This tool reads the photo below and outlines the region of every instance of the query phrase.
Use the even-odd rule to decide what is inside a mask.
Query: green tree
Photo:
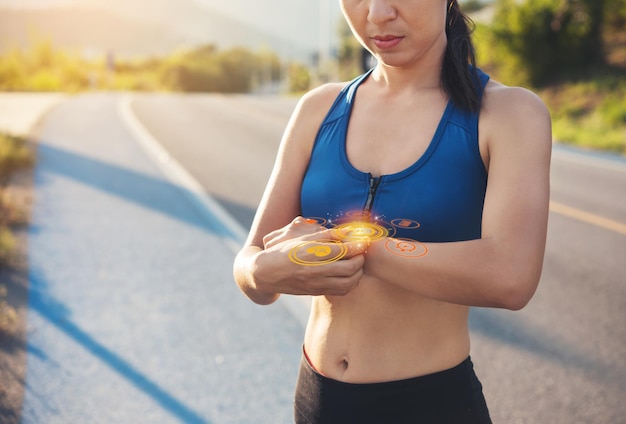
[[[485,1],[483,0],[463,0],[463,1],[459,3],[462,9],[465,13],[471,13],[480,10],[485,7]]]
[[[499,0],[492,28],[495,42],[500,43],[517,58],[515,67],[525,69],[528,82],[537,85],[541,85],[556,77],[576,73],[591,66],[603,65],[605,61],[603,40],[607,10],[615,9],[616,1],[598,0],[526,0],[522,2],[514,0]],[[622,3],[625,0],[616,0]]]
[[[214,45],[207,45],[168,59],[163,66],[163,78],[165,85],[177,90],[192,92],[204,92],[208,91],[230,93],[250,91],[259,75],[263,76],[263,82],[267,83],[277,81],[280,76],[281,61],[274,53],[267,51],[259,53],[254,53],[244,48],[235,48],[225,51],[219,51]]]
[[[610,0],[605,2],[604,13],[604,23],[606,26],[605,30],[609,31],[610,33],[621,32],[626,32],[626,0]]]
[[[304,92],[310,89],[311,81],[311,73],[307,67],[298,63],[294,62],[289,64],[288,70],[289,88],[288,86],[289,92],[295,93],[299,93]]]
[[[369,56],[369,54],[358,41],[354,36],[346,21],[342,19],[339,24],[338,30],[339,38],[338,60],[339,64],[339,74],[338,76],[340,80],[349,80],[362,73],[367,67],[363,60]]]

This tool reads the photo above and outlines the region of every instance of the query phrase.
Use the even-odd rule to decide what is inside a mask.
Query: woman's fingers
[[[267,234],[263,239],[265,249],[269,248],[285,241],[301,237],[312,235],[324,231],[326,227],[320,226],[316,220],[308,219],[298,216],[290,223],[284,227]]]
[[[309,219],[299,216],[290,223],[284,227],[274,231],[266,235],[263,240],[265,249],[275,246],[285,241],[298,239],[303,241],[308,240],[315,240],[320,241],[324,240],[342,242],[346,244],[356,242],[357,244],[351,250],[358,251],[362,251],[370,242],[387,236],[388,232],[385,228],[375,223],[363,222],[355,222],[343,224],[330,229],[320,225],[318,221],[314,219]]]
[[[291,261],[302,266],[320,266],[351,258],[358,255],[363,255],[366,251],[369,245],[366,241],[354,241],[344,242],[323,238],[329,236],[328,230],[311,235],[302,237],[285,244],[283,248],[288,250],[288,256]]]
[[[294,294],[315,295],[323,295],[342,296],[348,293],[358,285],[363,273],[364,256],[360,255],[321,266],[302,267],[296,272],[297,278],[292,283],[286,293]]]
[[[361,241],[354,241],[343,243],[347,246],[348,252],[346,255],[346,258],[350,258],[359,255],[363,255],[367,252],[370,242],[366,240]]]
[[[274,292],[303,295],[331,295],[338,296],[347,294],[357,286],[363,274],[364,255],[369,245],[368,233],[353,225],[344,225],[339,228],[326,228],[320,225],[317,220],[310,220],[302,217],[298,217],[284,227],[268,234],[264,238],[264,255],[272,264],[271,268],[262,266],[258,270],[264,269],[263,275],[259,274],[260,278],[273,287]],[[290,262],[284,262],[288,258]]]

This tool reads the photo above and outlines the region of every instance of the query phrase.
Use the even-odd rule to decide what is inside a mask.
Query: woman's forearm
[[[494,307],[517,310],[525,306],[535,292],[540,277],[543,260],[543,248],[538,248],[536,252],[527,247],[516,248],[493,239],[485,239],[448,243],[432,243],[424,245],[416,244],[414,249],[427,249],[427,253],[419,257],[407,253],[413,248],[394,248],[399,241],[392,239],[386,239],[372,243],[366,256],[365,272],[391,284],[396,285],[425,297],[447,302],[472,306]]]

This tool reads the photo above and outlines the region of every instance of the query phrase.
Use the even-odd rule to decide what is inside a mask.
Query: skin
[[[330,240],[338,235],[299,217],[301,184],[318,128],[343,84],[328,84],[312,90],[301,99],[285,131],[274,168],[247,241],[234,263],[234,276],[239,287],[254,303],[271,304],[282,293],[312,296],[312,309],[305,336],[304,347],[313,366],[327,377],[354,383],[387,381],[419,376],[454,367],[468,357],[470,346],[467,322],[470,305],[518,310],[528,303],[537,288],[543,262],[548,214],[551,129],[548,111],[536,95],[526,90],[490,81],[486,87],[479,123],[479,148],[488,176],[481,239],[450,243],[427,243],[428,254],[416,260],[389,253],[384,246],[386,240],[349,242],[347,255],[341,261],[319,266],[302,266],[289,261],[289,249],[305,240]],[[395,173],[413,164],[428,146],[448,100],[441,87],[440,69],[447,42],[445,32],[447,2],[442,0],[342,0],[342,10],[356,37],[378,59],[378,67],[358,89],[346,140],[348,159],[357,169],[377,175]]]

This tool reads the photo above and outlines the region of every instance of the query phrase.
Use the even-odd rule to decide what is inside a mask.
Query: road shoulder
[[[26,322],[28,299],[28,232],[27,225],[22,228],[18,228],[14,233],[16,244],[14,255],[9,266],[5,268],[0,267],[0,281],[7,291],[7,303],[16,311],[16,320],[7,331],[0,331],[0,414],[3,423],[8,424],[19,423],[23,399],[26,374],[26,360],[27,356],[26,339]],[[4,193],[11,198],[26,215],[30,216],[33,194],[33,169],[29,169],[20,172],[12,177],[7,186],[3,188]]]
[[[20,423],[26,376],[27,349],[26,342],[26,323],[28,299],[28,223],[24,227],[15,229],[13,234],[16,242],[14,255],[8,267],[0,267],[0,282],[7,290],[7,303],[16,311],[16,320],[7,331],[0,331],[0,415],[4,424],[16,424]],[[67,97],[60,93],[0,93],[0,131],[12,135],[26,138],[36,153],[37,132],[43,117],[54,107]],[[2,190],[27,217],[31,217],[31,210],[34,197],[34,167],[20,171],[12,176]]]

